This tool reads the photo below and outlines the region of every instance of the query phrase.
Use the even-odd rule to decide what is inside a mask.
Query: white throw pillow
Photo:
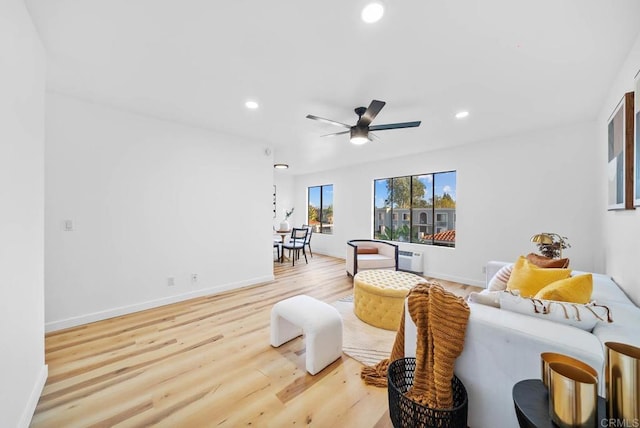
[[[494,307],[496,308],[500,308],[500,297],[501,291],[492,291],[484,290],[481,292],[471,292],[468,297],[469,302],[481,304]]]
[[[598,305],[593,301],[587,304],[579,304],[521,297],[510,292],[506,291],[500,294],[500,305],[501,309],[519,313],[560,323],[576,327],[588,331],[592,331],[597,322],[612,322],[610,311],[606,306]]]
[[[506,290],[508,281],[513,269],[514,265],[513,263],[504,266],[499,270],[494,275],[488,283],[487,290],[492,291],[502,291]]]

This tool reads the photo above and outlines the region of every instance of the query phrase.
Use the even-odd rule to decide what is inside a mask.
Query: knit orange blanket
[[[425,284],[417,284],[408,295],[408,311],[417,328],[416,365],[413,387],[407,392],[407,397],[428,407],[445,409],[453,407],[453,394],[451,386],[455,361],[463,349],[465,333],[470,311],[464,299],[446,290],[438,283],[433,282]],[[382,387],[387,386],[387,375],[388,367],[391,362],[404,357],[404,313],[395,339],[390,358],[383,360],[373,367],[363,367],[361,377],[367,384]]]

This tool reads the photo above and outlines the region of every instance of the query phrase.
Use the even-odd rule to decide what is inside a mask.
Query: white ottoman
[[[278,347],[292,339],[304,334],[306,342],[306,370],[312,375],[316,374],[341,356],[342,352],[342,319],[337,309],[330,305],[306,295],[299,295],[280,301],[274,305],[271,312],[271,346]]]

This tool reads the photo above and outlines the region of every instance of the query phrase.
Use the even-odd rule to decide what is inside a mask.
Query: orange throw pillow
[[[554,259],[541,255],[533,253],[529,253],[526,258],[529,262],[541,268],[568,268],[569,264],[569,258]]]
[[[357,247],[357,254],[378,254],[378,248],[374,247],[358,246]]]

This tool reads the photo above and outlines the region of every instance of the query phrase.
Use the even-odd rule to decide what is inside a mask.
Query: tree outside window
[[[456,175],[455,171],[374,180],[374,238],[395,241],[455,247]]]
[[[332,234],[333,228],[333,185],[323,185],[308,188],[308,207],[307,224],[313,227],[314,233]]]

